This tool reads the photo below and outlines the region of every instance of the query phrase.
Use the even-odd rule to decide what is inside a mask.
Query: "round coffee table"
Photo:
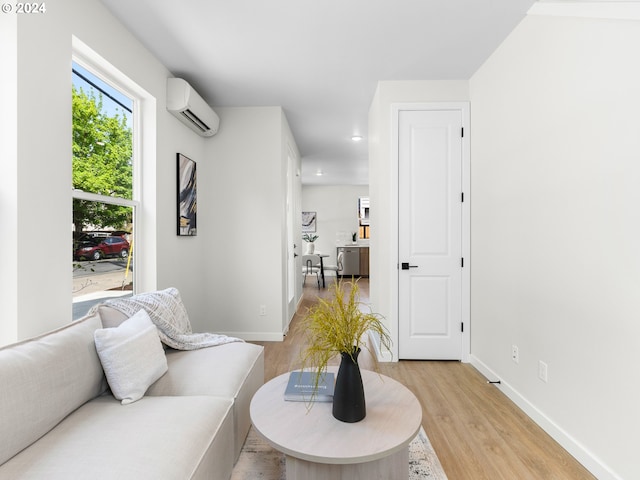
[[[255,394],[250,404],[250,413],[254,428],[269,444],[286,455],[286,480],[332,480],[360,478],[387,480],[408,478],[408,445],[421,428],[422,410],[418,400],[406,387],[391,378],[362,369],[366,403],[366,418],[358,423],[343,423],[332,416],[332,402],[315,402],[309,410],[307,402],[284,401],[284,392],[290,373],[281,375],[263,385]],[[338,368],[330,367],[330,371],[336,372]]]

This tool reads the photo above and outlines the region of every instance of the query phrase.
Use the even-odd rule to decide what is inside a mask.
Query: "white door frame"
[[[286,278],[284,295],[285,313],[283,320],[283,334],[287,333],[291,322],[299,306],[302,294],[301,279],[301,263],[298,251],[301,236],[300,225],[301,211],[299,159],[293,147],[287,144],[287,193],[286,206],[290,211],[285,212],[286,223],[286,230],[285,234],[287,244],[285,249],[286,261]],[[291,299],[289,296],[291,289],[292,293]]]
[[[470,173],[470,102],[430,102],[428,103],[392,103],[390,168],[391,182],[391,225],[393,233],[390,238],[390,262],[389,269],[392,273],[392,278],[390,283],[391,293],[391,311],[395,317],[395,321],[390,326],[390,332],[393,342],[393,358],[397,360],[399,353],[399,317],[398,313],[399,301],[399,261],[398,255],[399,241],[398,189],[399,149],[399,111],[426,110],[432,111],[445,110],[457,110],[461,112],[464,134],[462,140],[462,180],[464,199],[462,206],[462,253],[464,260],[464,267],[462,271],[462,303],[461,310],[464,327],[462,344],[462,362],[470,362],[470,335],[471,329],[470,306],[470,271],[471,267],[470,248],[470,202],[471,198]]]

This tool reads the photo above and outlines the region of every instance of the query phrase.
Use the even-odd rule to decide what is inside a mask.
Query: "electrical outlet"
[[[547,381],[548,383],[548,366],[545,362],[541,361],[539,361],[539,366],[538,375],[540,379],[541,380],[546,383]]]
[[[512,354],[511,354],[513,362],[517,364],[519,363],[519,351],[518,346],[514,345],[512,345]]]
[[[262,316],[266,316],[266,305],[260,305],[259,310],[259,315]]]

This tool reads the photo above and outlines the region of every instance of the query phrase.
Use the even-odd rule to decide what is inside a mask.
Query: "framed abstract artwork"
[[[316,222],[317,212],[302,212],[302,232],[316,232]]]
[[[197,185],[196,162],[179,153],[177,155],[177,235],[182,236],[193,236],[197,235]]]

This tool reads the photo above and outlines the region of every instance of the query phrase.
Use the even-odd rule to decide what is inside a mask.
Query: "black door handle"
[[[407,262],[402,262],[401,265],[402,270],[408,270],[411,268],[418,268],[418,266],[416,265],[411,265]]]

